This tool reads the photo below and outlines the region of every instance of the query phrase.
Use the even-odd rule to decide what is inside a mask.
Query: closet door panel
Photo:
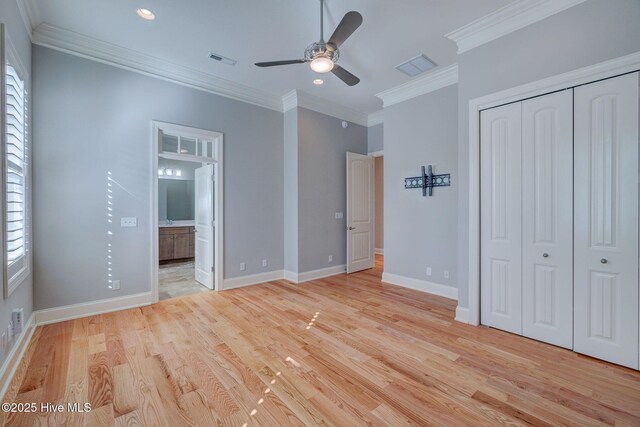
[[[531,99],[523,102],[522,107],[522,209],[523,213],[522,232],[523,245],[522,266],[523,293],[522,298],[523,335],[563,347],[573,348],[573,211],[573,93],[571,89],[561,92]]]
[[[483,324],[518,334],[522,334],[521,309],[521,116],[521,103],[516,103],[481,112],[481,303],[481,320]]]
[[[575,88],[575,264],[574,349],[581,353],[637,369],[638,365],[638,130],[638,72]]]

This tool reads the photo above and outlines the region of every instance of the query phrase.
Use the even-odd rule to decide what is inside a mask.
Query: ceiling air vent
[[[437,65],[423,54],[413,58],[408,61],[401,64],[395,67],[397,69],[407,75],[413,77],[429,70]]]
[[[237,64],[237,60],[231,59],[215,53],[210,52],[208,55],[209,58],[216,61],[229,65],[233,66]]]

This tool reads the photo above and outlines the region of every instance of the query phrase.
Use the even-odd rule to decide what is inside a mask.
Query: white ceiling
[[[346,12],[357,9],[363,16],[365,22],[341,48],[340,65],[361,78],[361,84],[350,88],[332,75],[324,75],[325,84],[317,87],[311,82],[318,77],[306,64],[260,69],[253,62],[302,58],[305,47],[319,38],[319,0],[54,0],[32,0],[38,11],[38,23],[45,23],[201,71],[280,96],[297,89],[367,114],[378,110],[383,106],[376,93],[407,82],[410,78],[396,70],[395,66],[421,53],[426,55],[442,67],[456,62],[456,45],[443,35],[512,2],[504,0],[326,0],[325,5],[325,39],[329,38],[333,30]],[[232,67],[207,59],[210,51],[238,60],[237,65]],[[148,8],[156,14],[156,21],[145,21],[135,14],[137,7]]]

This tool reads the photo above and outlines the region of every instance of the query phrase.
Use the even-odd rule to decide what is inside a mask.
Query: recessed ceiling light
[[[142,18],[146,20],[154,20],[155,18],[155,14],[151,11],[147,9],[143,8],[139,8],[138,10],[137,8],[137,14]]]
[[[321,79],[316,79],[312,82],[316,85],[321,85],[325,82]]]

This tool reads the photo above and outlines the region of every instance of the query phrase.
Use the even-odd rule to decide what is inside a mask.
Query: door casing
[[[215,142],[213,158],[200,158],[200,161],[214,164],[215,176],[214,215],[215,221],[214,246],[214,291],[224,290],[224,161],[223,155],[224,139],[224,134],[220,132],[201,129],[158,121],[153,120],[151,124],[151,139],[152,147],[151,170],[151,179],[152,196],[149,221],[150,227],[150,236],[151,258],[150,265],[152,282],[151,287],[151,299],[153,303],[159,302],[159,284],[158,280],[159,252],[158,231],[159,227],[158,218],[158,164],[160,131],[194,138],[207,139]],[[197,160],[197,158],[187,158],[176,155],[175,160]]]

